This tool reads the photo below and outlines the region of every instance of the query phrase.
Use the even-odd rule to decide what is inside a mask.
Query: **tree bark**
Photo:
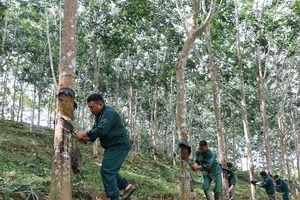
[[[52,54],[51,44],[49,30],[49,22],[48,17],[47,6],[45,9],[46,25],[47,42],[48,46],[49,54],[50,63],[52,75],[53,81],[55,88],[56,91],[57,89],[57,82],[55,73],[54,68]],[[44,0],[45,5],[46,4],[46,0]]]
[[[76,56],[76,18],[77,0],[66,0],[64,8],[64,22],[61,58],[61,66],[60,70],[57,103],[57,112],[55,129],[54,148],[54,152],[52,166],[52,170],[50,192],[50,200],[72,200],[71,179],[71,160],[72,138],[73,125],[72,124],[74,107],[75,91],[75,78]]]
[[[4,49],[6,41],[6,37],[8,28],[8,21],[10,13],[10,9],[7,9],[7,11],[5,17],[4,28],[2,38],[2,44],[0,54],[1,57],[3,53],[4,55],[5,53],[5,49]],[[3,58],[1,60],[0,58],[1,63],[0,64],[0,75],[2,76],[4,66],[6,65],[5,61],[9,61]],[[10,4],[10,0],[8,4],[9,6]]]
[[[26,83],[22,82],[21,81],[20,88],[20,96],[18,104],[18,116],[17,121],[19,122],[23,122],[23,115],[24,105],[23,107],[24,103],[24,94],[26,90],[26,86],[27,87]],[[25,87],[24,85],[25,83]],[[19,119],[20,117],[20,121]]]
[[[14,92],[13,93],[12,103],[11,116],[11,121],[14,122],[15,122],[15,118],[16,110],[15,112],[16,108],[15,110],[16,99],[16,95],[18,91],[16,87],[17,80],[18,76],[17,74],[19,69],[20,56],[18,56],[17,60],[17,64],[16,68],[13,73],[14,73],[14,77],[13,88]]]
[[[36,101],[37,91],[36,93],[37,89],[37,87],[35,84],[34,88],[33,95],[32,93],[33,97],[31,103],[31,112],[30,127],[30,132],[34,131],[33,130],[33,128],[35,117],[35,111]]]
[[[93,33],[92,45],[92,49],[93,63],[94,71],[93,88],[93,92],[95,93],[99,93],[99,82],[100,66],[100,61],[98,64],[97,59],[97,37],[95,31],[95,29]],[[99,154],[98,148],[99,150],[99,144],[100,142],[98,137],[94,142],[93,145],[93,155],[97,155],[96,156]],[[98,12],[94,11],[94,21],[98,20],[97,19],[97,13]],[[88,76],[87,72],[85,77],[87,78]],[[88,71],[87,69],[86,71]]]
[[[138,132],[137,134],[136,129],[137,115],[138,107],[137,109],[138,103],[138,93],[136,90],[134,97],[134,106],[133,117],[132,124],[133,122],[132,128],[132,132],[133,132],[131,136],[132,150],[136,150],[137,140],[137,136]]]
[[[260,111],[262,119],[263,130],[264,134],[264,139],[266,154],[266,163],[267,171],[273,174],[273,167],[272,163],[270,146],[269,131],[269,126],[266,111],[266,101],[265,88],[264,90],[265,85],[264,82],[265,76],[262,71],[261,61],[260,54],[260,48],[257,44],[255,49],[256,51],[256,59],[258,67],[257,74],[257,79],[256,77],[257,83],[258,95],[259,97]]]
[[[7,106],[7,100],[6,96],[7,92],[8,74],[9,70],[8,67],[9,69],[9,64],[8,64],[6,69],[2,69],[4,70],[3,79],[3,85],[2,89],[3,87],[2,96],[2,100],[1,117],[3,119],[5,119],[5,109]],[[10,57],[10,52],[7,59],[7,63],[9,63]]]
[[[129,134],[129,138],[131,138],[131,136],[133,133],[133,101],[134,103],[133,95],[134,91],[133,90],[133,86],[131,82],[132,77],[133,79],[133,74],[134,70],[133,61],[131,59],[131,55],[130,57],[131,52],[130,45],[128,47],[128,51],[127,60],[129,64],[127,67],[128,67],[127,72],[127,77],[130,83],[129,85],[128,94],[128,110],[129,108],[128,117]]]
[[[212,43],[211,39],[210,26],[208,26],[206,30],[206,45],[209,55],[209,61],[208,68],[210,72],[210,78],[212,86],[213,95],[214,107],[215,116],[217,133],[218,143],[219,148],[218,149],[218,153],[220,161],[222,165],[222,166],[226,166],[227,162],[227,158],[226,151],[224,136],[222,132],[222,124],[220,106],[220,95],[218,90],[217,77],[217,73],[216,68],[214,64],[212,48]],[[222,169],[222,195],[224,200],[229,200],[229,196],[227,195],[228,187],[229,187],[228,180],[228,171]]]
[[[293,127],[293,137],[295,144],[295,159],[297,164],[296,165],[294,168],[294,179],[296,180],[300,180],[300,147],[299,149],[300,136],[299,132],[300,128],[299,125],[300,125],[299,121],[298,124],[296,119],[295,121],[295,112],[293,111],[291,111],[291,116]],[[300,192],[297,187],[296,189],[294,186],[293,191],[296,200],[296,196],[298,199],[300,195],[299,192]],[[291,186],[290,187],[292,190]]]
[[[158,51],[157,50],[156,65],[156,75],[154,87],[153,96],[153,126],[152,124],[153,130],[153,143],[154,157],[154,161],[157,161],[158,158],[157,153],[156,141],[157,131],[157,109],[158,93],[158,83],[159,79],[158,75],[159,69],[159,56],[160,52]]]
[[[244,135],[246,144],[247,158],[248,167],[250,179],[251,180],[255,178],[254,166],[253,163],[252,150],[250,142],[250,137],[249,124],[247,115],[247,111],[244,87],[244,75],[243,77],[244,71],[243,73],[242,55],[240,45],[240,37],[239,12],[238,8],[239,6],[237,0],[234,0],[235,8],[235,24],[237,32],[236,33],[236,46],[238,61],[239,72],[240,82],[240,95],[241,93],[240,107],[242,112],[242,116],[244,131]],[[249,184],[251,185],[251,192],[252,200],[257,200],[257,195],[256,188],[253,184]]]
[[[120,70],[118,66],[117,65],[116,74],[116,92],[115,105],[115,109],[118,110],[119,102],[119,95],[120,79]]]
[[[194,7],[193,24],[192,28],[189,33],[178,58],[176,62],[177,91],[177,119],[178,127],[179,139],[187,140],[186,125],[186,105],[185,72],[185,68],[190,50],[196,39],[199,35],[203,33],[211,21],[214,13],[216,0],[211,1],[211,5],[210,10],[205,20],[201,26],[197,28],[198,23],[199,5],[198,0],[194,0]],[[186,148],[180,148],[180,158],[181,180],[181,199],[185,200],[187,199],[191,199],[190,179],[190,175],[187,169],[189,157]]]

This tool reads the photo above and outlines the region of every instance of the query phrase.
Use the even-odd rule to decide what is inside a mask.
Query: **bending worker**
[[[282,191],[283,200],[290,200],[289,197],[289,189],[288,185],[283,181],[285,180],[280,179],[278,175],[275,175],[274,178],[276,184],[275,185],[276,188],[280,189],[281,193]]]
[[[124,200],[129,198],[131,194],[136,190],[135,185],[129,184],[127,180],[118,173],[131,147],[128,135],[126,130],[119,115],[113,108],[106,105],[103,98],[100,94],[91,94],[87,100],[88,106],[92,114],[95,116],[94,125],[92,129],[85,132],[76,132],[76,139],[81,142],[87,142],[89,141],[94,142],[98,138],[100,139],[101,145],[105,150],[100,171],[100,172],[105,190],[107,200],[119,200],[119,190],[124,190],[123,194],[121,199]]]
[[[265,188],[266,194],[267,192],[268,198],[270,200],[276,200],[276,194],[274,184],[270,176],[264,171],[262,171],[261,173],[260,171],[260,176],[264,179],[262,183],[257,185],[264,188]]]
[[[228,192],[229,194],[230,200],[235,200],[235,193],[234,189],[235,191],[236,180],[234,172],[232,171],[233,165],[231,162],[227,162],[227,166],[229,171],[228,172],[228,178],[229,188]]]
[[[195,171],[199,170],[203,172],[202,183],[202,187],[206,196],[207,200],[213,200],[213,197],[211,193],[210,188],[212,181],[214,181],[215,182],[214,191],[215,200],[221,200],[222,185],[221,168],[219,164],[216,159],[216,155],[212,149],[208,148],[208,144],[205,140],[201,140],[199,144],[199,150],[196,152],[196,156],[195,163],[192,167],[192,170]]]

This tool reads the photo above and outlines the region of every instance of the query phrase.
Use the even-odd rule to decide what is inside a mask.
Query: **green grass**
[[[39,200],[48,199],[49,195],[51,168],[51,164],[53,149],[53,143],[54,129],[35,127],[31,133],[28,124],[20,123],[12,123],[6,120],[0,120],[0,199],[10,200],[11,199],[36,199],[32,196],[37,195]],[[137,200],[158,199],[179,199],[180,195],[180,174],[178,166],[173,166],[171,162],[160,159],[157,163],[147,154],[136,152],[131,152],[128,156],[120,172],[123,175],[139,189],[133,194],[133,199]],[[92,144],[87,145],[79,144],[83,159],[84,171],[83,176],[72,174],[72,189],[74,199],[79,200],[95,199],[104,190],[99,172],[103,153],[103,149],[99,149],[99,156],[92,156]],[[240,177],[237,182],[236,199],[246,200],[251,198],[250,185],[246,174],[246,178]],[[193,194],[193,199],[205,199],[201,186],[201,173],[191,172],[196,184]],[[266,195],[262,189],[258,189],[259,199],[264,199]]]

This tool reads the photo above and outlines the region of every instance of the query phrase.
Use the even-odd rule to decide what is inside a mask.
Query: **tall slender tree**
[[[177,116],[179,139],[187,141],[186,124],[186,97],[185,74],[185,68],[187,61],[189,53],[197,37],[204,32],[209,25],[212,19],[215,10],[215,6],[216,0],[212,0],[211,3],[209,12],[205,20],[199,28],[198,26],[199,4],[199,0],[193,0],[193,24],[191,29],[185,42],[178,58],[177,57],[176,66],[177,88]],[[190,175],[187,168],[189,163],[189,156],[187,148],[180,148],[180,160],[181,178],[182,176],[181,183],[181,195],[182,200],[191,198],[190,182]]]
[[[210,72],[210,78],[212,86],[214,105],[214,109],[216,124],[217,135],[218,141],[218,153],[220,161],[222,165],[222,166],[226,166],[227,162],[227,158],[226,151],[224,136],[222,130],[221,108],[220,103],[220,97],[217,79],[218,75],[217,76],[217,71],[215,66],[213,53],[212,48],[212,41],[211,37],[210,26],[208,26],[206,30],[206,44],[208,52],[209,60],[208,68]],[[223,173],[222,174],[222,195],[224,200],[230,199],[229,198],[228,194],[227,196],[226,194],[228,190],[228,171],[222,169]]]
[[[50,193],[50,200],[72,200],[71,179],[71,156],[73,123],[72,125],[74,107],[75,89],[75,78],[76,56],[76,28],[77,22],[76,18],[77,0],[66,0],[64,8],[63,38],[62,41],[61,64],[59,80],[57,103],[57,111],[54,142],[54,152],[52,165],[52,169]]]
[[[241,48],[240,43],[240,30],[239,9],[239,5],[237,0],[234,1],[235,7],[235,16],[236,38],[236,48],[238,63],[239,72],[239,76],[240,98],[240,105],[244,130],[244,135],[246,144],[247,160],[250,179],[251,180],[255,178],[253,159],[252,154],[252,150],[250,142],[250,134],[248,118],[247,107],[246,99],[245,94],[244,75],[244,71]],[[257,195],[255,186],[251,184],[251,190],[252,200],[256,200],[257,199]]]

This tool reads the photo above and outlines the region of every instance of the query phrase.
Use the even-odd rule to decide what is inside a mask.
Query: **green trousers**
[[[222,180],[221,173],[220,173],[215,176],[204,171],[203,173],[202,182],[202,187],[204,191],[206,191],[210,190],[211,182],[214,181],[215,183],[214,189],[213,190],[214,194],[220,194],[222,191]]]
[[[289,190],[284,191],[282,192],[283,200],[290,200],[289,197]]]
[[[119,200],[119,190],[121,190],[125,189],[128,185],[128,181],[119,174],[119,171],[129,151],[129,149],[123,149],[119,147],[112,147],[107,149],[106,149],[103,157],[102,164],[100,171],[100,175],[101,174],[104,187],[105,188],[106,196],[112,200]]]

